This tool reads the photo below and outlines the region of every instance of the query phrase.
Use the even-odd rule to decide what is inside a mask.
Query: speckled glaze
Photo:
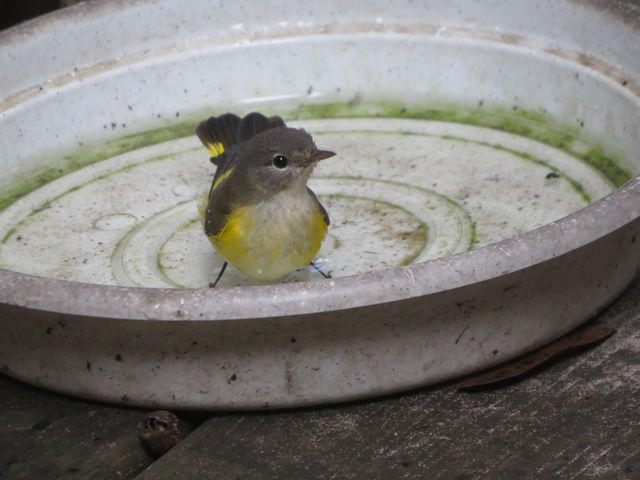
[[[326,103],[364,104],[381,100],[410,105],[446,105],[541,112],[579,131],[584,143],[570,145],[577,152],[597,145],[616,158],[621,168],[636,176],[640,170],[640,59],[637,54],[639,11],[628,1],[625,18],[592,2],[517,0],[505,3],[410,1],[330,2],[314,5],[285,0],[274,7],[246,0],[215,6],[206,0],[113,1],[81,4],[0,34],[0,144],[3,192],[51,165],[82,175],[107,163],[90,164],[96,143],[107,149],[94,158],[114,160],[116,154],[145,155],[135,145],[118,150],[129,134],[173,125],[227,109],[293,111],[301,104]],[[596,201],[538,228],[461,253],[412,264],[326,280],[214,289],[117,286],[64,280],[0,269],[0,367],[11,376],[61,392],[114,403],[196,409],[272,408],[335,402],[400,391],[462,375],[501,362],[558,337],[598,312],[625,288],[640,265],[638,176],[610,194],[598,187],[590,194]],[[94,229],[107,232],[135,225],[139,218],[124,210],[90,219]],[[339,194],[319,176],[314,187],[323,195]],[[13,229],[22,216],[6,217],[11,207],[4,210],[2,220]],[[188,201],[193,192],[173,186],[171,190]],[[172,142],[172,147],[196,148],[186,139]],[[48,254],[70,250],[66,244]]]

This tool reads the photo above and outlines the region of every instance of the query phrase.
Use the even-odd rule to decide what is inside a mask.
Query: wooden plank
[[[30,480],[75,479],[90,480],[110,479],[128,479],[133,477],[152,462],[151,457],[143,450],[138,441],[136,425],[147,413],[142,411],[105,406],[73,399],[33,388],[4,376],[0,376],[0,478],[13,480],[26,479]]]
[[[614,466],[615,467],[602,476],[599,480],[640,480],[640,450],[638,437],[630,439],[636,446],[636,451],[631,455],[624,459]]]
[[[219,480],[293,478],[316,479],[472,479],[511,480],[515,478],[586,479],[609,475],[613,478],[638,478],[637,456],[640,434],[640,283],[636,281],[606,312],[589,325],[615,327],[618,332],[604,343],[584,352],[560,359],[541,372],[501,388],[467,393],[457,392],[453,384],[385,398],[340,406],[268,413],[223,414],[212,417],[184,441],[138,476],[136,480],[190,479],[215,478]]]

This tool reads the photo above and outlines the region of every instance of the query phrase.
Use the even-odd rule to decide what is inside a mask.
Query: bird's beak
[[[316,150],[312,155],[312,160],[315,161],[319,161],[336,155],[336,153],[331,151],[323,150]]]

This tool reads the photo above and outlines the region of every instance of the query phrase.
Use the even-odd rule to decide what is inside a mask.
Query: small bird
[[[317,149],[310,135],[305,130],[288,128],[279,116],[268,117],[254,111],[242,118],[230,113],[208,119],[200,123],[196,130],[197,135],[211,155],[211,162],[217,167],[209,194],[199,204],[205,233],[225,262],[212,287],[217,285],[229,261],[250,279],[269,281],[309,264],[326,277],[312,262],[320,247],[330,222],[328,214],[306,183],[318,161],[334,156],[335,152]]]

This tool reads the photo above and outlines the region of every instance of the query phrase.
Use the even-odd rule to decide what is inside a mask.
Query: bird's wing
[[[324,220],[326,225],[329,226],[330,224],[330,219],[328,214],[326,210],[320,202],[314,192],[308,187],[307,186],[307,190],[310,195],[314,200],[323,215]]]

